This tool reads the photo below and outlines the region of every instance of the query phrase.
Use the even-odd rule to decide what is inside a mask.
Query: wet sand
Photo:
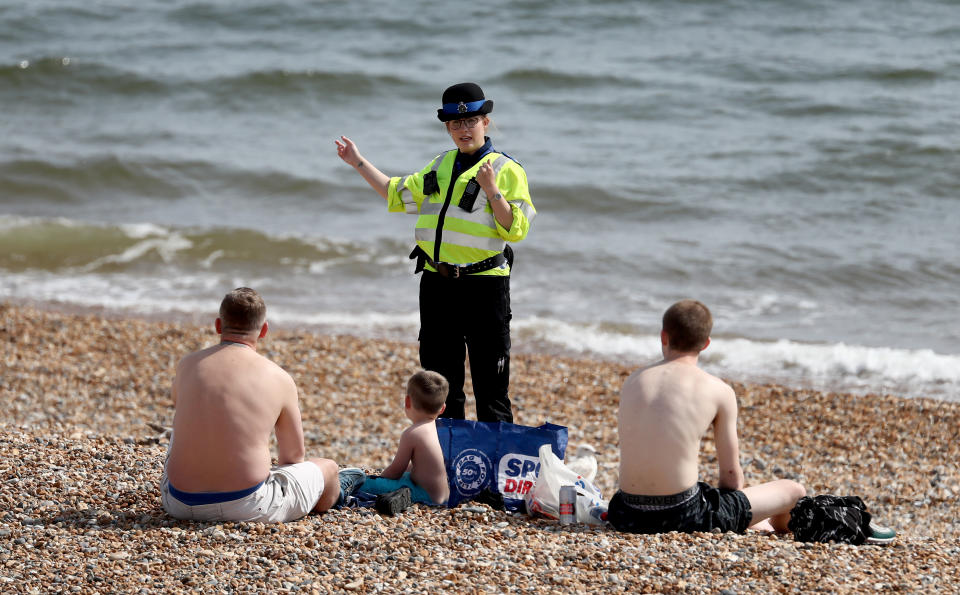
[[[0,303],[0,588],[5,592],[303,591],[416,592],[439,590],[471,592],[564,591],[735,593],[904,591],[937,592],[960,590],[960,527],[955,518],[960,490],[960,403],[882,395],[857,396],[732,382],[739,398],[742,460],[749,484],[784,477],[800,480],[811,494],[852,494],[862,497],[877,520],[898,529],[899,539],[890,547],[797,543],[789,536],[710,534],[635,536],[587,526],[560,527],[554,522],[507,514],[473,502],[450,510],[415,506],[396,518],[382,518],[370,509],[336,511],[280,526],[249,523],[206,524],[175,521],[165,516],[156,491],[167,440],[160,429],[171,424],[173,411],[168,392],[176,362],[182,355],[218,341],[211,325],[62,312]],[[290,372],[299,385],[308,455],[330,457],[342,465],[378,469],[387,464],[406,421],[401,409],[404,381],[418,367],[416,344],[283,330],[269,334],[260,350]],[[607,498],[615,491],[619,458],[615,420],[619,386],[632,369],[621,364],[534,354],[514,354],[511,389],[518,424],[535,425],[548,421],[568,426],[571,446],[586,441],[598,449],[598,484]],[[713,437],[706,436],[701,463],[702,479],[716,481]]]

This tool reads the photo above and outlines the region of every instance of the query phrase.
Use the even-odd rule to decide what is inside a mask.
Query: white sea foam
[[[706,370],[734,381],[767,382],[841,392],[871,392],[960,400],[960,354],[939,354],[929,349],[913,350],[862,346],[839,343],[803,343],[789,340],[767,341],[744,338],[715,337],[700,361]],[[199,317],[214,315],[216,306],[226,286],[283,287],[287,280],[262,277],[226,279],[212,274],[162,275],[98,274],[95,270],[63,275],[41,270],[4,275],[0,287],[0,299],[51,301],[155,315],[166,313]],[[309,293],[296,297],[278,289],[272,298],[269,317],[272,323],[285,327],[308,325],[330,332],[415,341],[419,321],[415,303],[395,303],[392,312],[366,299],[349,300],[342,305],[330,295],[316,303]],[[512,325],[516,344],[554,352],[626,361],[639,367],[661,358],[659,334],[631,325],[573,323],[546,317],[515,318]],[[159,249],[152,241],[174,242],[174,248],[182,246],[174,237],[146,239],[116,258],[132,259],[145,250]]]
[[[41,224],[55,224],[64,227],[78,227],[90,224],[83,222],[75,221],[67,218],[59,217],[50,218],[42,217],[0,214],[0,229],[5,230],[10,230],[18,228],[35,226]]]
[[[182,292],[184,282],[196,289],[202,280],[181,278],[174,282],[164,277],[107,276],[88,273],[71,276],[66,276],[45,271],[31,271],[6,276],[4,284],[0,284],[0,299],[26,300],[42,302],[61,302],[87,307],[124,310],[146,314],[152,314],[168,312],[187,313],[211,311],[210,301],[192,297]]]
[[[129,247],[119,254],[113,254],[101,257],[79,268],[79,273],[94,271],[106,264],[115,264],[129,263],[139,259],[151,251],[155,251],[165,263],[172,262],[177,252],[188,249],[193,246],[192,242],[177,233],[173,233],[160,237],[149,237]]]
[[[524,319],[511,321],[511,325],[514,332],[521,334],[533,342],[556,345],[563,351],[614,357],[627,357],[643,362],[652,361],[660,357],[660,342],[658,336],[630,334],[605,330],[596,324],[575,324],[548,318],[532,317]]]
[[[338,265],[349,262],[349,259],[345,258],[338,258],[334,259],[329,259],[321,261],[312,261],[307,268],[309,273],[315,275],[320,275],[327,272],[330,269]]]
[[[225,251],[217,249],[212,252],[204,259],[199,262],[200,266],[205,269],[210,269],[215,261],[219,259],[225,255]]]
[[[0,214],[0,230],[10,230],[25,226],[36,219],[21,216],[13,215]]]
[[[276,322],[287,325],[302,324],[338,329],[342,332],[350,331],[362,335],[368,335],[378,329],[408,329],[411,333],[411,337],[415,337],[419,322],[419,312],[397,313],[332,311],[308,313],[299,312],[292,309],[285,309],[278,307],[270,311],[270,319]]]
[[[960,355],[936,353],[930,349],[912,350],[842,344],[809,344],[786,340],[772,342],[738,338],[715,338],[700,360],[705,368],[730,380],[775,382],[791,386],[800,386],[836,391],[889,393],[907,396],[924,396],[960,401]],[[659,335],[608,330],[596,325],[581,325],[540,318],[514,321],[513,328],[527,342],[548,346],[553,345],[562,351],[627,360],[641,366],[661,358]]]
[[[168,229],[161,226],[150,223],[127,223],[119,225],[120,230],[125,234],[132,239],[142,239],[154,236],[165,236],[170,233]]]
[[[880,392],[910,393],[919,396],[934,392],[955,399],[960,398],[960,355],[939,354],[929,349],[912,350],[839,344],[806,344],[785,340],[773,342],[761,342],[744,339],[718,339],[711,344],[712,356],[704,357],[706,361],[731,372],[736,371],[754,377],[773,377],[788,376],[821,388],[829,388],[838,381],[847,389]]]

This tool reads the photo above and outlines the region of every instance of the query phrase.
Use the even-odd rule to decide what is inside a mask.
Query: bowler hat
[[[483,115],[491,113],[494,101],[485,99],[482,89],[477,84],[470,82],[465,82],[449,86],[442,95],[442,108],[437,110],[438,119],[443,122],[459,119],[476,115]]]

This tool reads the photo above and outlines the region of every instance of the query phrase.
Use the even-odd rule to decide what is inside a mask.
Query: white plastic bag
[[[534,486],[527,494],[525,498],[528,513],[532,516],[540,515],[555,520],[559,519],[559,495],[560,487],[566,485],[574,485],[577,491],[576,514],[578,523],[603,524],[602,513],[607,509],[600,490],[592,483],[568,468],[553,452],[550,444],[542,445],[539,451],[540,470]]]

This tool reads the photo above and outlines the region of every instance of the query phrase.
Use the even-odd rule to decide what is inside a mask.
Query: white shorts
[[[286,522],[296,520],[307,515],[317,503],[324,489],[324,479],[320,467],[310,462],[273,467],[269,476],[255,492],[241,498],[218,503],[191,505],[183,503],[170,493],[168,478],[165,469],[161,481],[161,495],[163,507],[170,516],[181,520],[251,522]]]

